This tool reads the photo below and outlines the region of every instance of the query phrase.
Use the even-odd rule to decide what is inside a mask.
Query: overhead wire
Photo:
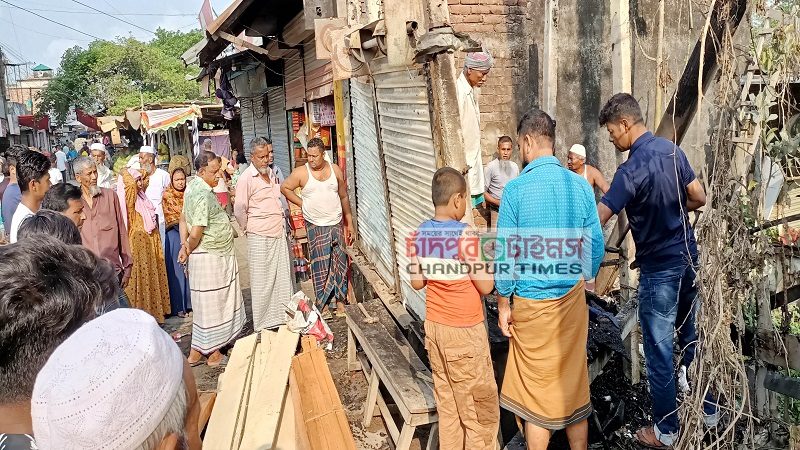
[[[106,39],[101,38],[81,30],[77,29],[73,27],[62,23],[35,12],[28,9],[12,3],[6,0],[0,0],[1,2],[14,7],[22,10],[43,19],[69,29],[88,36],[101,41],[106,41]]]
[[[35,29],[21,26],[15,26],[25,30],[39,34],[44,36],[56,38],[64,38],[64,36],[59,36],[45,33]],[[86,42],[92,42],[88,39],[80,38],[69,38],[72,39],[78,40]],[[0,18],[0,22],[1,21],[14,24],[10,21],[2,18]]]
[[[186,17],[195,16],[195,14],[183,13],[124,13],[120,12],[115,15],[122,16],[144,16],[167,17]],[[81,10],[65,10],[41,8],[28,8],[33,11],[48,12],[75,14],[89,14],[104,15],[107,13]]]
[[[95,11],[122,22],[135,27],[151,34],[156,35],[154,31],[147,29],[127,20],[121,18],[93,7],[82,2],[78,0],[72,0],[73,2]]]
[[[12,29],[16,43],[16,49],[20,52],[22,47],[19,40],[18,34],[15,23],[13,19],[13,15],[11,11],[11,8],[7,6],[8,11],[10,20],[12,25]]]

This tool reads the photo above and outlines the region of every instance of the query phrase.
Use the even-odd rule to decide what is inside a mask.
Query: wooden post
[[[544,58],[543,81],[543,99],[544,111],[548,113],[552,118],[556,118],[558,67],[557,34],[558,30],[558,0],[545,0],[545,20],[544,43],[543,60]]]
[[[632,72],[631,33],[629,17],[629,5],[628,0],[612,0],[611,4],[612,24],[612,51],[613,89],[614,93],[626,92],[630,93],[632,89]],[[635,248],[631,235],[627,231],[627,218],[624,210],[617,216],[617,233],[626,236],[619,247],[621,263],[619,271],[620,292],[625,303],[632,301],[632,288],[638,283],[635,274],[630,268],[630,262],[634,260]],[[625,341],[626,349],[630,357],[630,362],[624,361],[626,375],[634,385],[640,381],[639,333],[638,327],[633,330]],[[616,161],[619,166],[627,159],[627,154],[616,152]]]

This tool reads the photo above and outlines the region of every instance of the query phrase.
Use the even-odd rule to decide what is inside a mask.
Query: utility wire
[[[152,31],[142,27],[134,23],[100,10],[77,0],[72,0],[73,2],[95,11],[101,13],[117,20],[135,27],[151,34],[156,35],[156,33]]]
[[[88,36],[101,41],[106,41],[106,39],[101,38],[85,32],[70,26],[54,20],[30,10],[9,2],[10,1],[4,0],[0,0],[0,2],[4,3],[11,6],[22,10],[36,16],[48,21],[69,29]]]
[[[120,13],[115,14],[119,16],[145,16],[168,17],[186,17],[195,16],[195,14],[179,13]],[[107,13],[81,10],[64,10],[40,8],[28,8],[33,11],[48,12],[75,14],[100,14],[104,15]]]

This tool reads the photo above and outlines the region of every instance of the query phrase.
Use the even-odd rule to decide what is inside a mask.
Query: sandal
[[[673,446],[663,444],[656,436],[652,426],[640,428],[636,433],[634,439],[636,440],[637,444],[645,448],[659,450],[671,450]]]
[[[223,355],[218,362],[214,363],[212,363],[209,361],[207,361],[207,365],[210,367],[224,367],[227,365],[228,361],[228,356]]]
[[[190,361],[187,359],[188,364],[189,362],[190,367],[196,367],[202,364],[203,363],[203,359],[201,356],[199,359],[193,362],[194,361]]]

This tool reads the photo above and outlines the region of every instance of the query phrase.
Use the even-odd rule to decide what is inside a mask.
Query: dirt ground
[[[590,449],[636,449],[632,437],[638,427],[650,423],[650,401],[645,381],[633,387],[619,380],[623,373],[621,358],[616,357],[608,364],[603,372],[592,385],[592,403],[597,413],[590,420]],[[329,367],[347,415],[359,450],[390,450],[389,438],[382,419],[376,416],[367,428],[362,425],[364,404],[367,390],[367,381],[362,371],[351,372],[347,370],[346,351],[346,323],[344,319],[334,319],[329,322],[335,337],[333,349],[327,353]],[[245,238],[237,238],[236,249],[239,258],[240,282],[243,292],[248,320],[246,325],[245,334],[252,332],[252,317],[250,307],[249,275],[246,257],[247,251]],[[164,329],[175,336],[181,349],[188,355],[191,339],[191,318],[182,319],[176,317],[167,319]],[[199,390],[216,390],[218,375],[225,369],[211,368],[204,364],[193,368]],[[410,448],[414,450],[422,450],[427,443],[428,428],[420,427]],[[569,448],[564,433],[555,433],[549,449],[557,450]],[[505,448],[509,450],[524,450],[524,440],[517,434]],[[298,285],[310,297],[314,297],[311,282],[307,281]]]

